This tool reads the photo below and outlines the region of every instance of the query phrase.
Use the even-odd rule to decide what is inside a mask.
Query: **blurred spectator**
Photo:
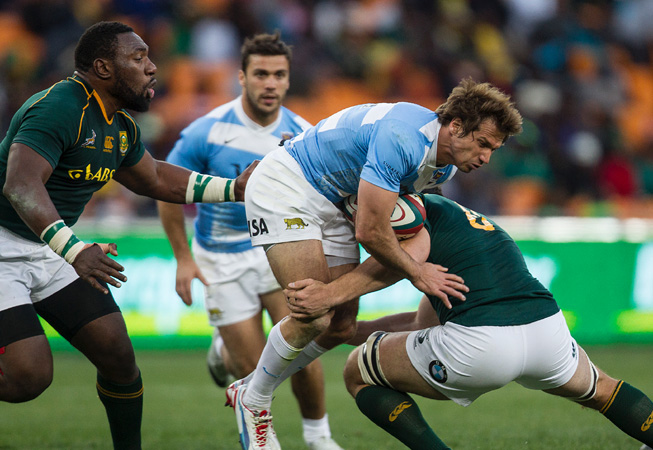
[[[239,41],[257,32],[280,30],[284,40],[293,45],[292,87],[286,104],[314,123],[334,112],[356,103],[408,101],[434,108],[463,76],[492,82],[512,95],[526,120],[523,133],[498,152],[484,177],[457,180],[445,193],[477,209],[497,214],[624,214],[653,217],[653,211],[646,207],[653,197],[653,30],[649,23],[653,13],[653,0],[219,0],[19,0],[0,3],[0,132],[8,127],[7,121],[35,86],[45,86],[72,73],[67,55],[86,25],[99,20],[121,20],[135,27],[151,46],[150,53],[158,68],[157,96],[149,113],[138,118],[150,151],[164,159],[182,127],[235,94]],[[152,205],[134,204],[118,188],[86,213],[92,217],[115,205],[133,215],[154,214]]]

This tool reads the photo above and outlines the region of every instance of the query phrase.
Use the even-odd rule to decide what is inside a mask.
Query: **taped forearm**
[[[231,202],[235,201],[235,180],[218,177],[192,172],[189,178],[186,194],[186,203],[210,203]]]
[[[40,239],[44,241],[53,251],[64,258],[69,264],[73,264],[78,254],[83,250],[85,243],[75,236],[72,230],[66,225],[62,219],[54,222],[45,228],[40,235]]]

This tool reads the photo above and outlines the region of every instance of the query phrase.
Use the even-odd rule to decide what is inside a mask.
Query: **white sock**
[[[279,377],[275,385],[275,389],[279,385],[285,380],[299,371],[329,350],[317,344],[315,340],[313,340],[307,345],[297,357],[293,360]]]
[[[224,345],[224,343],[223,339],[219,333],[218,328],[216,328],[214,334],[212,345],[213,350],[215,351],[218,356],[222,357],[221,352]]]
[[[302,348],[296,348],[288,344],[282,335],[280,329],[280,321],[270,331],[267,342],[260,357],[252,378],[247,385],[243,400],[246,405],[255,409],[269,409],[272,401],[273,392],[277,385],[277,380],[284,371],[298,355],[302,352]]]
[[[303,432],[303,439],[307,444],[317,440],[318,439],[324,437],[331,438],[331,433],[328,420],[328,413],[323,418],[319,419],[312,419],[302,418]]]

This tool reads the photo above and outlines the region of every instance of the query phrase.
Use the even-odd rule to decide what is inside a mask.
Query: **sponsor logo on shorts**
[[[436,382],[441,383],[445,383],[448,379],[446,368],[439,360],[435,360],[430,363],[429,368],[429,372],[432,377]]]
[[[405,401],[401,403],[390,413],[389,418],[389,422],[393,422],[397,419],[398,415],[402,413],[403,411],[412,406],[412,403],[408,402],[409,401]]]
[[[429,329],[426,329],[419,331],[414,340],[414,344],[413,347],[415,348],[419,345],[423,344],[424,341],[429,339],[428,338]]]
[[[574,342],[571,343],[572,351],[572,357],[574,360],[577,359],[577,353],[576,346]]]
[[[208,312],[209,312],[209,314],[212,319],[216,319],[220,318],[223,312],[221,309],[217,308],[210,308]]]
[[[256,219],[248,220],[248,225],[249,233],[250,237],[257,236],[263,234],[270,234],[266,223],[264,219],[260,218],[261,219]]]
[[[302,218],[296,217],[298,218],[287,218],[283,219],[286,224],[286,230],[291,230],[294,225],[296,225],[298,230],[299,229],[303,229],[310,224],[305,223]]]
[[[650,428],[653,423],[653,412],[649,415],[645,422],[642,424],[641,429],[642,431],[646,431]]]

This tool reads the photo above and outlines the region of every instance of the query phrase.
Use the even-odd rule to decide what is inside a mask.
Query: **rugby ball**
[[[396,204],[390,218],[390,222],[395,234],[399,240],[407,239],[413,236],[423,228],[426,215],[424,204],[420,196],[416,194],[405,194],[399,196]],[[350,223],[355,224],[355,216],[357,209],[357,195],[350,195],[344,199],[342,209],[345,216]]]

